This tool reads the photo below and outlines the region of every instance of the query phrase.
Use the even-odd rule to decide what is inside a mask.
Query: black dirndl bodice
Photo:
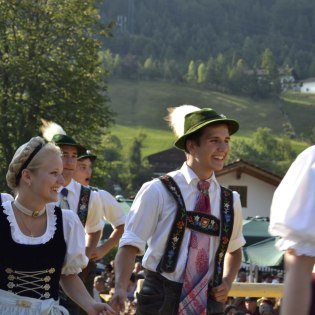
[[[56,216],[56,229],[52,238],[45,244],[28,245],[16,243],[12,238],[11,233],[10,224],[4,211],[4,209],[1,204],[0,209],[0,289],[11,292],[18,295],[39,299],[47,299],[52,298],[58,301],[59,282],[62,268],[66,252],[66,244],[63,231],[62,211],[59,207],[55,207],[54,211]]]

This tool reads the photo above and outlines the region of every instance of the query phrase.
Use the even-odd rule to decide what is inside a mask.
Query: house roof
[[[243,173],[247,174],[270,184],[276,186],[278,186],[282,178],[277,175],[270,172],[260,167],[245,161],[241,159],[239,159],[227,165],[220,171],[216,172],[216,176],[219,177],[229,173],[236,172],[236,175],[239,179]],[[186,157],[183,151],[174,147],[151,155],[147,157],[149,162],[152,167],[153,172],[157,175],[164,174],[180,168],[182,164],[186,161]]]
[[[171,148],[163,151],[147,156],[147,158],[152,167],[154,173],[157,174],[164,174],[180,168],[182,164],[186,161],[186,157],[184,151],[178,149],[174,147]]]
[[[237,160],[227,165],[221,170],[217,172],[216,173],[217,178],[218,177],[234,172],[236,172],[237,179],[241,177],[242,173],[249,175],[263,181],[275,186],[278,186],[282,179],[281,177],[272,173],[253,164],[244,161],[240,159]]]
[[[315,77],[310,77],[312,78],[308,78],[304,80],[300,80],[300,82],[305,83],[314,83],[315,81]]]

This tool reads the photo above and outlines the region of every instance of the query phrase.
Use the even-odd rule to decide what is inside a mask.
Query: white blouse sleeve
[[[62,210],[63,222],[63,228],[64,236],[67,248],[66,254],[62,270],[62,274],[66,275],[73,274],[77,274],[81,272],[83,268],[85,268],[88,262],[88,259],[85,254],[85,232],[77,214],[72,211],[66,210]]]
[[[5,193],[1,193],[1,197],[2,203],[3,203],[7,201],[12,201],[15,199],[9,194]]]
[[[295,249],[298,255],[302,255],[315,256],[315,229],[314,229],[315,215],[315,146],[311,146],[300,154],[292,164],[275,192],[272,200],[269,230],[270,235],[279,236],[283,239],[277,245],[281,250],[285,250],[289,248]]]

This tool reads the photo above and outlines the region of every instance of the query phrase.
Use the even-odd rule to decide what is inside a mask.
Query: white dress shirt
[[[120,225],[124,224],[125,222],[125,215],[123,210],[116,199],[109,193],[107,191],[103,190],[99,189],[101,190],[97,190],[100,200],[101,200],[103,213],[103,218],[107,221],[112,225],[113,229]]]
[[[148,245],[142,263],[144,267],[155,272],[158,265],[165,250],[165,246],[177,211],[177,204],[171,194],[167,191],[162,182],[158,178],[144,184],[138,193],[134,201],[130,211],[126,219],[125,231],[118,246],[131,245],[139,248],[139,255],[143,255],[146,245]],[[199,180],[196,174],[184,163],[180,170],[169,173],[177,183],[181,191],[187,211],[193,211],[199,192],[197,188],[197,184]],[[233,230],[228,248],[228,252],[232,252],[243,246],[245,242],[242,232],[242,210],[238,192],[233,192],[234,206],[234,221]],[[185,267],[188,254],[188,249],[191,230],[186,228],[181,246],[175,271],[171,273],[162,273],[162,275],[170,280],[178,282],[183,282],[183,274]],[[219,184],[214,175],[209,179],[210,183],[209,193],[211,205],[211,214],[220,219],[221,189]],[[219,237],[210,237],[209,264],[209,270],[213,273],[215,255],[219,242]]]
[[[88,259],[85,254],[85,248],[84,244],[85,234],[83,227],[78,217],[74,212],[67,210],[62,210],[63,226],[63,233],[67,248],[62,270],[62,274],[66,275],[73,274],[77,274],[81,272],[83,268],[87,265]],[[46,205],[47,221],[47,227],[45,233],[38,237],[31,237],[23,234],[18,225],[12,208],[11,201],[3,202],[4,211],[10,224],[12,238],[16,243],[30,245],[45,244],[51,239],[52,239],[56,230],[56,216],[54,213],[54,205],[51,203]]]
[[[97,191],[91,191],[91,193],[88,208],[88,213],[85,228],[86,233],[93,233],[97,231],[102,230],[104,226],[104,223],[102,219],[103,215],[102,204]],[[64,188],[68,188],[68,193],[67,200],[69,204],[70,209],[76,213],[77,213],[78,209],[79,200],[81,191],[81,184],[76,181],[73,178],[70,183]],[[58,199],[58,203],[54,204],[59,206],[62,196],[59,190]]]

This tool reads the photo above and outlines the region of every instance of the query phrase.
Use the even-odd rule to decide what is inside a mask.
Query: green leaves
[[[98,142],[97,136],[103,129],[112,123],[112,113],[107,105],[106,86],[105,80],[107,73],[99,59],[98,54],[101,47],[101,39],[105,36],[110,35],[110,26],[101,23],[99,13],[94,0],[50,0],[46,1],[12,0],[0,1],[0,143],[3,148],[2,165],[7,165],[11,159],[18,145],[39,134],[40,118],[54,121],[63,126],[67,133],[83,144],[93,148]]]

